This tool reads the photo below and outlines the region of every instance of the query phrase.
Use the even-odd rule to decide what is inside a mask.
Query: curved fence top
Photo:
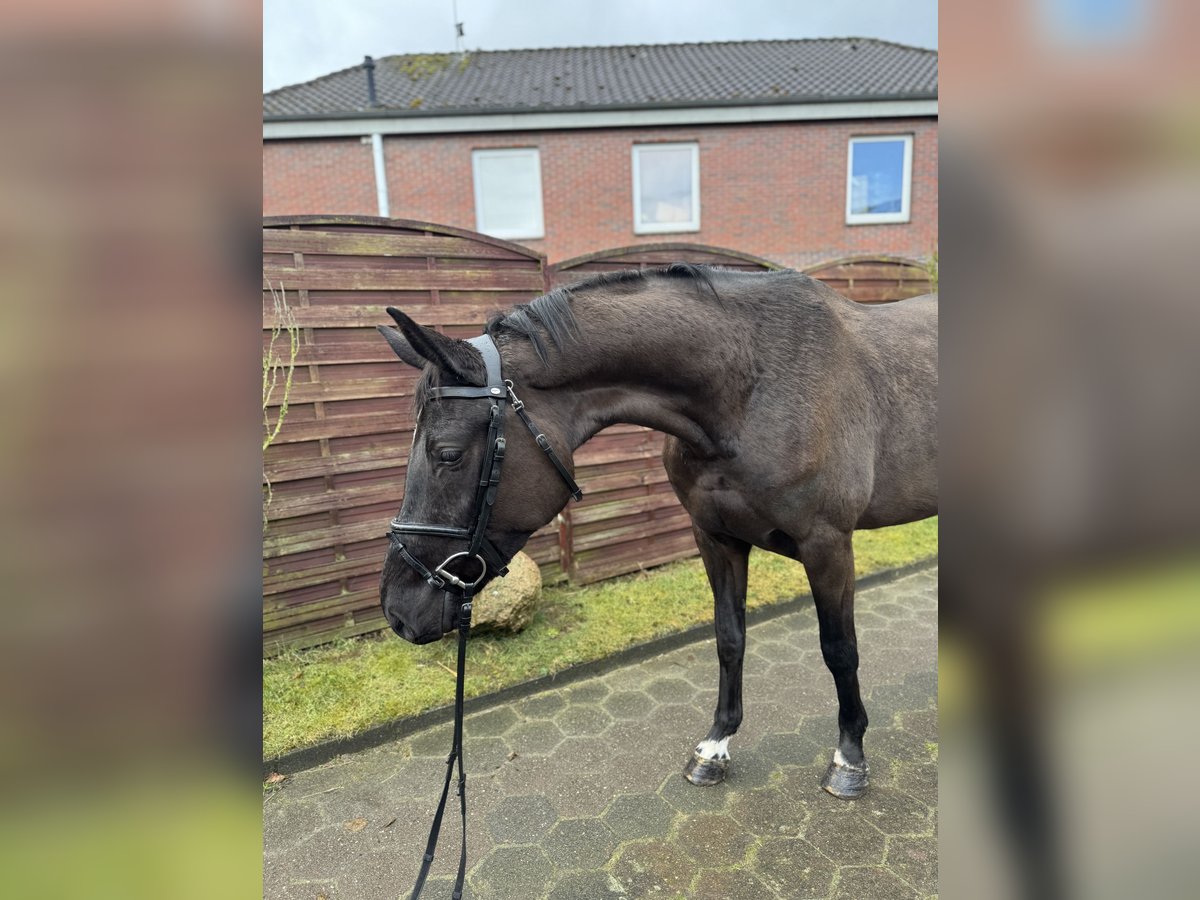
[[[332,226],[340,230],[351,229],[358,233],[383,232],[406,232],[441,236],[469,241],[476,245],[489,246],[526,258],[545,261],[544,255],[522,245],[458,227],[415,220],[354,215],[295,215],[291,216],[267,216],[262,219],[264,229],[280,229],[303,225],[306,230],[318,229],[322,226]],[[471,255],[482,255],[478,252]]]
[[[607,249],[579,256],[553,264],[550,269],[552,283],[556,286],[572,283],[594,274],[616,270],[653,268],[677,262],[684,262],[755,271],[772,270],[784,267],[769,260],[736,250],[700,244],[681,242],[639,244]]]
[[[804,273],[824,282],[848,298],[865,303],[891,302],[927,293],[932,290],[929,268],[920,261],[898,256],[874,255],[861,255],[838,258],[813,264],[802,269]]]

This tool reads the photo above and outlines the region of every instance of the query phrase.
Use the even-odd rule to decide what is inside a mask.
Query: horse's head
[[[477,488],[488,456],[487,449],[492,403],[486,398],[457,399],[429,396],[431,387],[486,386],[487,378],[483,357],[474,346],[419,325],[397,310],[388,308],[400,329],[381,326],[379,330],[403,362],[425,371],[418,386],[417,422],[409,458],[400,522],[471,529],[475,522]],[[469,543],[463,538],[431,534],[401,533],[402,551],[393,540],[386,557],[381,580],[381,602],[387,621],[397,634],[414,643],[432,642],[457,626],[458,602],[425,578],[455,554],[463,554],[445,564],[443,571],[468,584],[483,576],[479,589],[496,575],[495,568],[465,554]],[[504,416],[505,449],[501,480],[484,534],[504,563],[511,559],[533,532],[550,521],[567,500],[568,492],[523,425],[511,413]],[[539,424],[564,456],[569,456],[550,408],[537,411]],[[405,557],[405,552],[427,570],[424,574]],[[506,361],[504,378],[512,378]]]

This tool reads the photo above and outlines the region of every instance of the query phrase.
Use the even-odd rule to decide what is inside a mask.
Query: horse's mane
[[[721,299],[713,283],[714,267],[675,263],[666,267],[647,270],[622,270],[597,274],[582,281],[558,288],[531,301],[495,315],[487,323],[486,332],[494,338],[504,332],[528,338],[541,362],[548,363],[548,350],[542,333],[548,336],[555,349],[560,350],[579,335],[578,326],[572,307],[572,300],[595,290],[616,288],[629,292],[640,290],[652,279],[687,279],[696,284],[701,300],[708,293],[720,305]]]

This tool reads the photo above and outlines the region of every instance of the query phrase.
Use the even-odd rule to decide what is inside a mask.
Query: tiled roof
[[[866,38],[821,39],[541,49],[391,56],[376,60],[375,75],[378,107],[368,105],[366,69],[361,65],[263,94],[263,118],[321,118],[368,114],[419,116],[504,112],[643,108],[937,98],[937,52]]]

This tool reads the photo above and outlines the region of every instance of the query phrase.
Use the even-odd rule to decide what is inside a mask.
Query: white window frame
[[[635,234],[652,234],[698,232],[700,228],[700,182],[699,147],[697,142],[680,142],[676,143],[635,143],[632,147],[632,176],[633,222]],[[640,151],[647,150],[651,152],[665,149],[673,150],[686,149],[691,151],[693,211],[693,218],[687,222],[655,223],[641,223],[640,218]]]
[[[474,193],[476,231],[496,238],[529,240],[545,238],[540,151],[535,146],[526,148],[478,149],[472,150],[472,169]],[[536,173],[535,186],[536,221],[531,229],[489,229],[484,219],[483,210],[482,184],[479,172],[479,163],[482,159],[502,157],[525,157],[532,156]]]
[[[845,219],[847,225],[895,223],[906,223],[911,221],[911,190],[913,134],[855,135],[849,139],[847,161]],[[901,210],[897,212],[873,213],[852,213],[853,154],[855,143],[893,142],[898,140],[903,141],[904,149],[902,168],[902,187]]]

